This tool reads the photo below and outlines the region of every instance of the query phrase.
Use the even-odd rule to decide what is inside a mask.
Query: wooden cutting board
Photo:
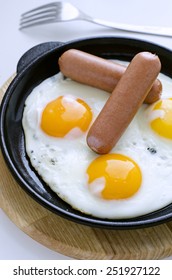
[[[86,226],[77,224],[60,217],[41,206],[25,193],[12,177],[4,162],[1,152],[0,153],[0,206],[12,221],[24,232],[36,241],[57,252],[76,259],[139,259],[161,259],[172,255],[172,221],[155,227],[151,227],[143,229],[131,230],[105,230],[93,228]],[[0,90],[0,96],[2,97],[12,79],[12,76]]]

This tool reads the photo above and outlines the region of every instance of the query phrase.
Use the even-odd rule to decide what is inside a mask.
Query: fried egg
[[[22,121],[25,137],[26,151],[32,165],[48,186],[62,199],[76,209],[86,214],[101,218],[116,219],[137,217],[157,210],[164,207],[172,202],[172,149],[171,128],[172,108],[172,84],[171,79],[162,74],[158,75],[163,85],[163,91],[162,100],[150,105],[143,104],[134,118],[116,145],[109,154],[99,156],[86,145],[86,137],[89,128],[103,107],[109,96],[107,92],[77,83],[69,79],[64,79],[61,73],[47,79],[33,89],[26,101]]]

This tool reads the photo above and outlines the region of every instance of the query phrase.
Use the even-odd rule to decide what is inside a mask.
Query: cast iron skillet
[[[15,178],[23,189],[39,203],[46,207],[53,212],[75,222],[95,227],[99,227],[113,229],[122,229],[137,228],[156,225],[172,219],[172,203],[164,208],[150,214],[132,219],[112,220],[100,219],[85,215],[73,209],[50,190],[33,169],[30,164],[25,151],[24,138],[21,121],[25,99],[29,95],[33,88],[47,78],[55,74],[59,71],[58,64],[58,59],[61,54],[68,49],[73,48],[78,49],[109,59],[120,59],[130,61],[135,54],[141,51],[149,51],[155,53],[159,56],[162,64],[162,72],[172,77],[172,51],[148,42],[132,39],[117,37],[100,37],[98,38],[93,38],[78,40],[66,43],[54,42],[50,42],[39,45],[33,48],[23,55],[17,66],[17,75],[7,90],[1,105],[0,118],[0,132],[1,130],[0,140],[2,152],[7,164]]]

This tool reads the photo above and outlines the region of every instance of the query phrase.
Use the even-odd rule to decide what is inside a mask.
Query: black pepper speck
[[[148,147],[147,150],[152,154],[156,154],[157,152],[158,151],[154,148],[152,148]]]

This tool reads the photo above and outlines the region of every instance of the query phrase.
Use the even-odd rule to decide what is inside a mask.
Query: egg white
[[[113,200],[105,200],[92,192],[98,193],[102,186],[104,178],[101,178],[94,183],[94,190],[91,192],[87,182],[88,178],[86,172],[88,166],[98,155],[89,149],[86,143],[86,132],[79,137],[72,137],[68,136],[63,138],[50,137],[43,132],[40,127],[40,121],[42,112],[47,103],[62,95],[71,95],[82,99],[89,105],[93,112],[93,121],[101,110],[109,96],[107,92],[74,82],[69,79],[64,79],[60,73],[47,79],[34,89],[28,97],[26,101],[22,120],[25,138],[26,151],[34,168],[43,179],[57,195],[68,203],[74,208],[80,211],[97,217],[110,219],[129,218],[146,214],[157,210],[171,203],[172,199],[172,141],[161,139],[151,130],[149,123],[149,116],[148,105],[143,104],[133,120],[117,144],[111,152],[126,155],[135,161],[140,167],[142,174],[142,184],[138,192],[133,196],[127,199]],[[159,77],[163,85],[163,97],[172,97],[172,93],[171,89],[172,83],[170,78],[160,74]]]

